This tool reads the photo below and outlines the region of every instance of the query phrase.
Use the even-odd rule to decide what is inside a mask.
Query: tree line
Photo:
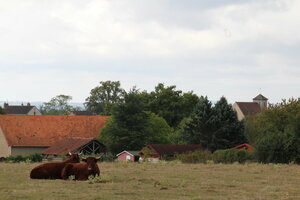
[[[128,92],[122,88],[120,81],[104,81],[90,91],[90,95],[86,99],[84,105],[87,110],[94,114],[111,116],[106,126],[102,129],[98,139],[107,146],[112,153],[118,153],[124,150],[140,150],[145,146],[152,143],[169,144],[200,144],[206,149],[212,152],[221,149],[227,149],[243,143],[249,143],[256,148],[256,157],[259,162],[265,162],[286,163],[293,162],[300,163],[300,99],[294,99],[273,105],[269,105],[267,109],[256,115],[248,117],[242,121],[238,121],[236,113],[232,109],[232,105],[228,103],[225,97],[221,97],[216,103],[212,103],[206,96],[197,96],[193,91],[185,92],[177,89],[175,85],[169,86],[159,83],[152,92],[142,91],[133,86]],[[66,95],[59,95],[44,103],[40,108],[43,114],[60,115],[68,115],[72,111],[82,109],[69,104],[73,97]],[[0,113],[4,112],[0,106]]]

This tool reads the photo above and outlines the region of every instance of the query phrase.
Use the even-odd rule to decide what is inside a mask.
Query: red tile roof
[[[242,144],[232,148],[233,149],[244,149],[248,151],[252,152],[256,149],[254,147],[249,144],[245,144],[247,143],[243,144]]]
[[[43,115],[39,116],[21,115],[0,115],[0,127],[3,131],[9,146],[44,146],[48,147],[61,140],[67,137],[73,137],[94,138],[98,135],[101,128],[104,127],[106,122],[108,118],[107,116],[75,116]]]
[[[253,115],[261,112],[261,109],[258,103],[254,102],[236,102],[240,109],[244,115],[245,116],[249,115]]]
[[[59,141],[50,147],[46,149],[42,152],[42,154],[63,155],[67,154],[68,152],[72,152],[87,144],[93,140],[95,138],[89,138],[73,137],[69,137]]]
[[[170,144],[150,144],[146,146],[152,150],[159,154],[160,156],[165,155],[169,155],[180,154],[189,152],[197,150],[203,150],[203,148],[198,144],[184,144],[180,145]]]

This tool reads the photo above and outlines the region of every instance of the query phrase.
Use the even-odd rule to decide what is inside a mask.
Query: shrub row
[[[211,152],[207,151],[196,151],[185,154],[179,154],[174,157],[184,163],[205,163],[209,160],[211,159]]]
[[[6,158],[6,161],[11,162],[15,162],[13,163],[20,162],[28,161],[31,162],[41,162],[43,158],[44,157],[40,154],[35,153],[35,154],[28,155],[22,156],[23,155],[10,156]]]
[[[255,159],[253,153],[249,152],[245,150],[229,149],[227,150],[218,150],[213,153],[212,159],[214,162],[215,163],[233,163],[235,162],[244,163],[247,161]]]
[[[232,163],[236,162],[240,163],[244,163],[247,161],[254,160],[254,154],[245,150],[229,149],[225,150],[219,150],[215,151],[212,155],[212,153],[208,151],[198,151],[192,152],[185,154],[179,154],[174,157],[184,163],[205,163],[209,160],[213,160],[215,164],[216,163]]]

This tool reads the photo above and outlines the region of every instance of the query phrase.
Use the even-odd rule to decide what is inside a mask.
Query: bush
[[[27,158],[28,159],[32,162],[41,162],[43,158],[44,157],[40,154],[36,153],[34,154],[28,155]]]
[[[259,162],[266,163],[300,163],[300,97],[298,100],[292,99],[288,101],[283,101],[282,103],[274,105],[270,105],[267,109],[260,113],[256,115],[247,118],[246,120],[245,133],[250,143],[253,144],[256,149],[256,155]]]
[[[103,154],[101,157],[101,161],[104,162],[113,162],[115,160],[115,156],[114,156],[110,153],[106,153],[108,154]]]
[[[26,161],[26,157],[21,155],[17,155],[15,156],[11,156],[7,157],[6,161],[15,163],[18,162]]]
[[[41,156],[43,155],[39,154],[35,153],[36,154],[32,154],[23,156],[22,155],[10,156],[6,158],[6,161],[15,163],[20,162],[30,161],[31,162],[41,162],[43,157]]]
[[[207,151],[196,151],[192,152],[184,154],[179,154],[174,157],[184,163],[205,163],[209,160],[211,159],[211,152]]]
[[[235,162],[244,163],[248,160],[253,160],[254,158],[253,153],[249,152],[245,150],[229,149],[227,150],[218,150],[213,153],[212,158],[215,163],[233,163]]]

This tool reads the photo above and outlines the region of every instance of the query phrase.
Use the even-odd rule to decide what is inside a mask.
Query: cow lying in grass
[[[35,179],[61,179],[61,173],[63,168],[69,163],[78,163],[80,162],[80,158],[79,155],[81,154],[73,154],[69,153],[69,157],[64,161],[63,162],[59,162],[45,163],[38,166],[33,169],[32,170],[30,174],[30,178]]]
[[[92,176],[100,175],[100,171],[96,162],[100,160],[100,158],[90,157],[87,158],[84,158],[81,160],[85,162],[83,163],[70,163],[65,166],[62,171],[61,175],[62,179],[66,180],[67,179],[71,176],[74,176],[74,179],[77,180],[87,180],[89,176],[94,175]]]

